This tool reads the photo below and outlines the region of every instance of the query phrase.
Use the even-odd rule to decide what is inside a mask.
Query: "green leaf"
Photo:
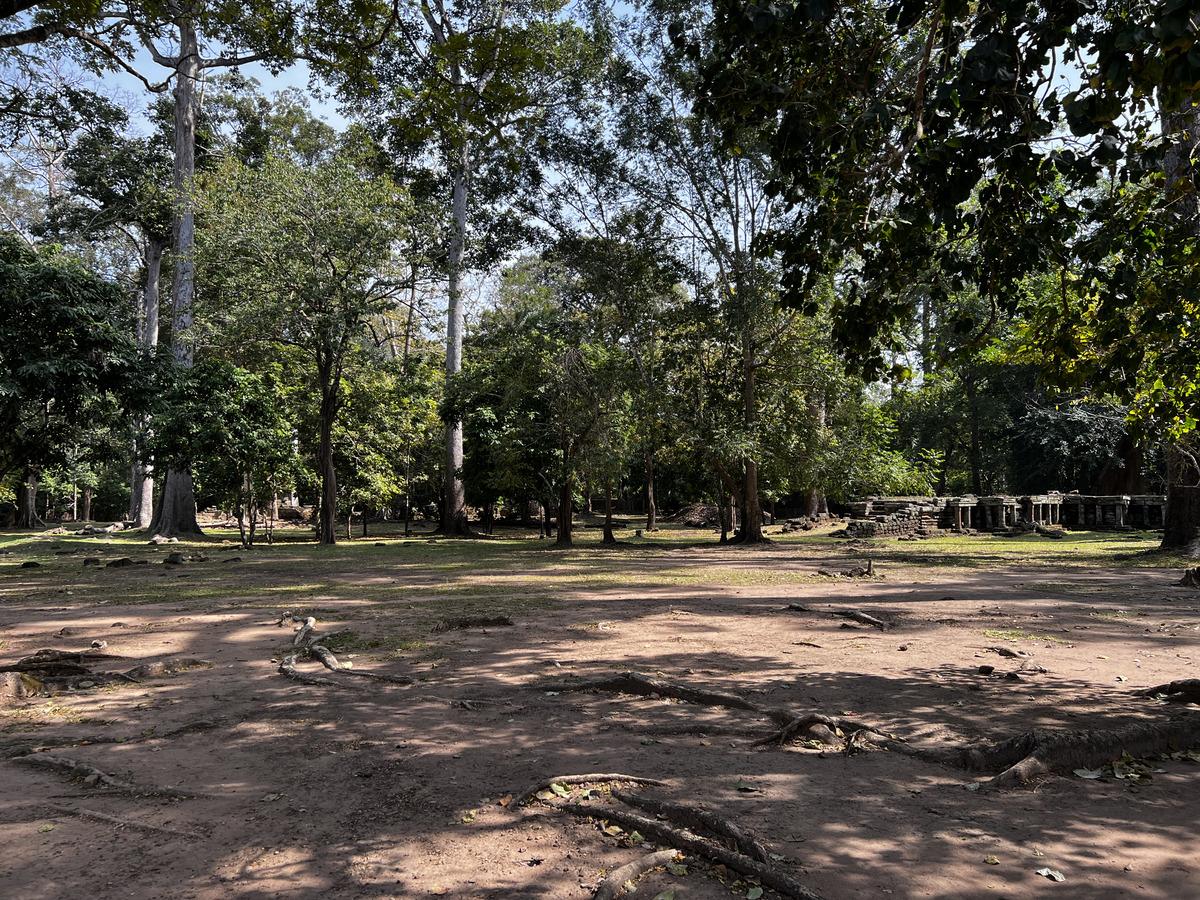
[[[763,888],[759,887],[754,887],[749,890],[746,896],[748,900],[759,900],[764,894]]]
[[[675,900],[676,892],[674,888],[667,888],[655,896],[654,900]]]
[[[55,826],[52,824],[44,824],[38,827],[38,833],[45,833],[53,830]]]
[[[684,876],[688,874],[688,869],[686,865],[677,863],[668,863],[666,869],[671,875],[680,876]]]
[[[1000,865],[1000,860],[994,855],[989,855],[985,857],[984,862],[990,865]]]
[[[560,783],[554,783],[550,785],[550,790],[556,795],[564,798],[570,796],[570,790],[564,785]]]

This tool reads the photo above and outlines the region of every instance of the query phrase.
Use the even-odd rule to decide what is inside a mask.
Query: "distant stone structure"
[[[1009,533],[1021,529],[1127,530],[1163,528],[1166,499],[1163,495],[1098,495],[1064,494],[1055,491],[1044,494],[1019,496],[1005,495],[979,497],[969,494],[951,497],[871,497],[848,504],[851,520],[845,529],[847,537],[906,536],[925,536],[941,531],[964,533]]]

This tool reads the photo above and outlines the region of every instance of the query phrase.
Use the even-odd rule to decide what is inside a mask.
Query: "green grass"
[[[871,559],[892,579],[916,581],[961,570],[1178,567],[1186,563],[1182,556],[1157,553],[1158,534],[1073,532],[1060,541],[1033,534],[1017,538],[951,535],[910,542],[881,539],[849,543],[822,531],[780,535],[777,528],[766,529],[775,543],[764,548],[721,547],[711,530],[669,526],[640,538],[624,534],[616,547],[601,547],[599,528],[577,529],[574,549],[560,550],[531,532],[499,530],[494,538],[435,540],[426,532],[407,538],[392,528],[327,548],[316,544],[308,530],[277,532],[275,544],[236,550],[237,532],[215,530],[202,538],[156,547],[147,546],[145,533],[120,533],[97,537],[24,532],[0,532],[0,592],[0,605],[11,602],[122,606],[166,602],[225,609],[242,607],[302,611],[329,622],[352,615],[341,604],[370,604],[407,619],[402,640],[414,640],[443,615],[517,614],[553,607],[563,596],[580,592],[633,592],[649,588],[708,588],[802,584],[823,580],[816,568],[836,570]],[[126,556],[149,564],[115,569],[82,566],[85,555],[98,555],[104,562]],[[171,551],[205,554],[207,561],[167,567],[161,561]],[[1034,582],[1047,590],[1067,592],[1085,589],[1064,581]],[[24,560],[41,562],[41,568],[21,569]]]

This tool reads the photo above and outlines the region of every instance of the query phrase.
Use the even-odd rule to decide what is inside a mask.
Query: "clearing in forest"
[[[1027,898],[1048,896],[1174,898],[1193,895],[1199,871],[1200,725],[1186,689],[1170,703],[1156,687],[1197,677],[1200,593],[1178,584],[1184,561],[1154,555],[1155,535],[1075,533],[1062,540],[981,536],[851,544],[814,532],[758,548],[719,548],[710,532],[667,530],[604,549],[590,530],[575,550],[559,551],[529,536],[449,541],[387,536],[331,547],[285,541],[246,552],[216,533],[203,541],[153,548],[133,536],[0,535],[0,660],[7,686],[0,708],[0,883],[10,897],[586,898],[618,895],[630,878],[634,897]],[[843,576],[871,559],[873,577]]]

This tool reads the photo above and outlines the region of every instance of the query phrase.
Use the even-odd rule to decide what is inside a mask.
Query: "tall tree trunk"
[[[20,529],[30,529],[40,527],[46,523],[37,515],[36,504],[39,482],[37,470],[29,469],[18,488],[17,493],[17,512],[14,527]]]
[[[85,487],[82,493],[82,502],[79,514],[79,520],[85,522],[91,521],[91,510],[93,495],[93,490],[89,487]]]
[[[1200,186],[1193,160],[1200,145],[1200,109],[1186,104],[1183,109],[1164,116],[1163,130],[1165,134],[1177,137],[1164,159],[1167,192],[1177,195],[1175,215],[1195,233],[1200,232]],[[1189,547],[1200,534],[1200,473],[1193,450],[1198,441],[1192,440],[1189,447],[1169,447],[1167,451],[1167,506],[1165,512],[1163,550]],[[1180,181],[1192,181],[1191,189],[1179,191],[1177,187]]]
[[[175,76],[174,99],[174,201],[173,244],[175,251],[175,265],[172,289],[173,316],[172,357],[177,366],[190,370],[193,363],[191,332],[193,322],[195,225],[194,202],[192,191],[195,173],[195,133],[198,105],[196,86],[200,75],[198,42],[194,24],[184,14],[177,21],[180,36],[179,61]],[[197,521],[191,472],[169,469],[150,529],[155,534],[167,536],[202,533]]]
[[[336,404],[337,386],[334,375],[324,371],[320,376],[322,381],[319,426],[318,466],[321,476],[321,498],[318,535],[319,544],[336,544],[335,532],[337,501],[337,484],[333,461],[332,432]]]
[[[817,394],[810,397],[806,405],[810,415],[815,434],[822,438],[825,429],[826,421],[826,402],[824,394]],[[804,491],[804,515],[809,518],[815,518],[820,514],[825,503],[825,499],[819,490],[815,487],[811,487]]]
[[[743,471],[742,504],[743,521],[737,540],[743,543],[761,543],[766,541],[762,531],[762,513],[759,492],[758,465],[755,459],[748,455],[744,458]],[[748,326],[743,331],[742,345],[743,383],[743,420],[747,439],[753,437],[757,420],[755,351]]]
[[[149,235],[146,239],[146,280],[144,289],[138,299],[137,320],[137,338],[139,349],[147,355],[158,345],[159,331],[161,265],[167,244]],[[132,455],[131,474],[131,496],[128,517],[134,528],[147,528],[153,519],[154,503],[153,498],[154,484],[151,463],[142,460],[140,456],[150,431],[150,421],[145,417],[138,417],[134,423],[134,431],[131,442]]]
[[[446,360],[446,374],[448,385],[461,373],[464,323],[462,303],[462,281],[465,262],[465,246],[467,222],[467,181],[470,169],[469,151],[465,141],[452,174],[452,233],[449,251],[449,261]],[[465,500],[465,490],[461,477],[463,462],[463,441],[462,410],[455,409],[448,412],[446,444],[445,503],[442,519],[442,532],[448,535],[466,535],[470,533]]]
[[[643,450],[645,469],[645,481],[647,497],[647,508],[646,529],[648,533],[657,530],[657,510],[655,496],[655,483],[654,456],[651,450]]]
[[[976,385],[973,377],[967,377],[965,385],[969,414],[969,461],[971,470],[972,490],[975,495],[980,497],[983,493],[979,411],[977,397]]]
[[[616,541],[613,529],[613,507],[612,496],[613,486],[612,479],[609,479],[606,484],[605,501],[605,516],[603,530],[602,544],[607,545],[615,545]]]
[[[562,548],[570,548],[573,544],[572,532],[573,520],[573,480],[572,476],[565,476],[559,487],[556,546]]]

